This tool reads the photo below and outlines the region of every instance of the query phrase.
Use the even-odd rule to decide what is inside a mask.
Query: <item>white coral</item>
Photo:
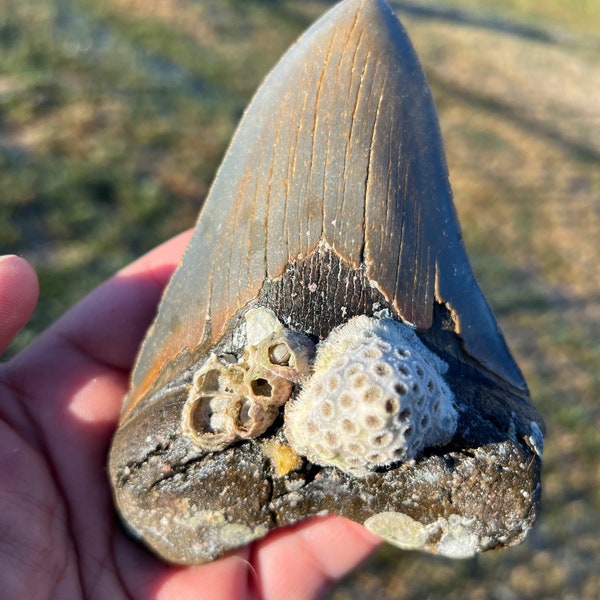
[[[315,464],[338,467],[342,470],[357,475],[364,475],[375,468],[414,458],[426,447],[446,444],[455,434],[457,419],[453,395],[443,378],[448,365],[424,346],[411,327],[388,318],[380,319],[359,315],[334,331],[319,346],[314,366],[314,374],[306,382],[297,398],[286,404],[285,417],[286,436],[294,450]]]

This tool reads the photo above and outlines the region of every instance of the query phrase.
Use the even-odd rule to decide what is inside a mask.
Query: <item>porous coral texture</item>
[[[388,318],[371,318],[363,315],[352,319],[332,332],[319,346],[312,376],[305,384],[297,398],[285,405],[286,436],[294,449],[313,463],[324,466],[335,466],[348,473],[364,476],[376,468],[415,458],[425,447],[447,444],[455,433],[457,420],[453,394],[442,377],[448,367],[443,361],[424,346],[410,326]]]

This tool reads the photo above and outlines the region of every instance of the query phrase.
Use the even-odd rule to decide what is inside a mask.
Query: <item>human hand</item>
[[[132,599],[200,598],[221,600],[250,598],[299,600],[317,597],[334,581],[357,565],[380,541],[361,526],[338,517],[313,518],[296,526],[278,530],[248,547],[208,565],[188,568],[165,565],[123,534],[115,515],[105,467],[106,457],[137,348],[152,319],[163,288],[179,260],[191,234],[184,233],[161,246],[118,273],[66,313],[22,353],[0,367],[0,587],[3,597],[19,600],[43,598]],[[0,353],[30,317],[37,301],[38,285],[35,273],[25,260],[12,256],[0,261]]]

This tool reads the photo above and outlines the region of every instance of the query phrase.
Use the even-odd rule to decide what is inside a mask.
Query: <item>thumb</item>
[[[0,256],[0,355],[4,352],[17,333],[28,321],[37,303],[39,289],[37,276],[32,266],[24,259],[14,255]]]

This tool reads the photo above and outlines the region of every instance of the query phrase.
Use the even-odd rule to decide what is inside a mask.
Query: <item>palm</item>
[[[165,566],[123,534],[115,517],[105,469],[106,455],[137,347],[153,315],[161,291],[189,237],[183,234],[133,264],[77,305],[25,351],[0,369],[0,587],[9,598],[168,598],[191,597],[214,598],[312,598],[327,584],[351,568],[375,546],[376,540],[362,528],[338,518],[315,520],[271,535],[247,549],[209,565],[191,569]],[[0,325],[0,352],[28,317],[36,301],[36,280],[22,260],[16,268],[14,259],[12,271],[0,262],[0,316],[7,315]]]

